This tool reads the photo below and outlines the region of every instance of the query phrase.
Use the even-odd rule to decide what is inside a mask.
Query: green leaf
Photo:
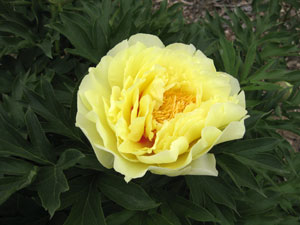
[[[30,163],[26,161],[20,159],[4,157],[0,157],[0,174],[4,175],[23,175],[27,173],[32,169],[33,165]]]
[[[30,166],[32,167],[28,170],[28,168],[26,168],[27,170],[22,176],[13,176],[1,177],[0,180],[0,205],[8,199],[11,195],[17,191],[22,189],[32,183],[34,179],[36,176],[38,168],[35,166]]]
[[[52,162],[54,161],[54,153],[50,143],[46,137],[44,132],[40,124],[38,119],[31,109],[29,108],[26,114],[25,115],[25,120],[28,131],[28,134],[31,142],[33,146],[32,150],[36,153],[35,154],[40,156],[43,158]]]
[[[181,225],[181,223],[179,219],[175,213],[171,208],[166,202],[163,202],[163,203],[160,208],[161,210],[162,216],[164,217],[174,225]]]
[[[3,118],[1,114],[0,115],[0,129],[1,133],[0,140],[0,155],[7,156],[5,155],[10,155],[19,157],[33,161],[42,164],[47,165],[51,164],[51,162],[44,158],[40,153],[35,150],[34,151],[34,146],[33,146],[25,139],[24,139],[22,135]]]
[[[101,197],[100,193],[97,189],[96,184],[96,178],[93,178],[90,182],[86,184],[86,186],[80,196],[77,196],[78,199],[72,207],[70,214],[64,224],[65,225],[106,225],[106,223],[102,209],[101,202]]]
[[[37,179],[37,183],[36,185],[38,190],[38,194],[42,202],[42,206],[48,211],[51,216],[52,217],[57,209],[59,208],[61,203],[60,201],[60,197],[61,193],[66,191],[70,189],[69,188],[67,180],[62,170],[56,166],[51,166],[49,167],[44,167],[40,169]]]
[[[181,216],[190,218],[196,221],[205,222],[217,222],[217,219],[208,211],[202,207],[198,205],[194,204],[194,203],[179,196],[169,196],[169,202],[171,207],[176,213],[176,214]]]
[[[55,96],[54,91],[50,83],[42,79],[42,85],[44,97],[36,93],[29,89],[25,90],[25,95],[33,111],[47,120],[47,123],[43,126],[48,132],[52,132],[60,134],[69,137],[73,139],[79,139],[75,131],[75,125],[70,123],[70,118],[66,115],[64,107],[57,101]]]
[[[159,214],[157,213],[149,215],[145,218],[145,225],[173,225],[172,223],[168,221],[168,220]]]
[[[133,183],[134,182],[127,183],[121,178],[116,176],[110,175],[112,176],[102,175],[99,180],[99,187],[103,194],[110,199],[125,208],[131,210],[145,210],[155,208],[159,205],[151,199],[145,191],[138,185]]]
[[[123,210],[122,211],[115,213],[109,215],[106,219],[106,221],[107,225],[122,225],[127,221],[133,216],[137,213],[135,211]]]
[[[232,193],[229,188],[222,183],[220,178],[201,176],[186,176],[185,178],[190,189],[192,197],[195,203],[200,204],[200,202],[195,202],[194,198],[195,199],[197,199],[196,195],[203,195],[201,194],[207,195],[215,202],[226,206],[236,211],[236,204],[232,196]]]
[[[252,43],[248,49],[245,60],[244,64],[242,68],[241,76],[241,80],[245,80],[247,77],[252,67],[256,57],[256,43]]]
[[[217,156],[217,163],[231,178],[238,188],[239,187],[242,191],[241,186],[243,186],[248,187],[260,193],[262,193],[254,176],[252,172],[249,168],[230,156],[222,154]]]
[[[57,163],[57,167],[63,170],[67,169],[74,166],[78,161],[86,156],[78,150],[74,149],[66,149],[61,155]]]
[[[233,143],[228,144],[227,147],[224,147],[223,153],[232,153],[240,155],[246,156],[273,151],[275,147],[279,144],[279,140],[277,138],[267,137],[265,138],[260,138],[244,140],[240,140]]]

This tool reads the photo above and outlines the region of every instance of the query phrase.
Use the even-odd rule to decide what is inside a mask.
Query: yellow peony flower
[[[215,155],[208,153],[213,146],[222,142],[242,138],[245,132],[244,121],[246,116],[244,91],[240,91],[239,82],[230,75],[222,72],[217,72],[212,61],[192,45],[177,43],[165,46],[157,36],[146,34],[136,34],[118,44],[104,56],[95,68],[90,68],[88,74],[83,79],[78,92],[78,110],[76,120],[76,126],[80,127],[89,140],[101,164],[107,168],[113,168],[118,172],[124,175],[127,182],[134,178],[143,177],[148,170],[156,174],[162,174],[170,176],[187,175],[206,175],[217,176]]]

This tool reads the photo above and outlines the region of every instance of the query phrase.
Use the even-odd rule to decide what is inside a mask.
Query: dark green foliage
[[[219,224],[224,225],[247,224],[295,225],[300,223],[300,154],[276,131],[287,130],[300,135],[300,116],[299,112],[300,98],[300,70],[290,71],[286,65],[285,56],[299,56],[299,18],[279,13],[284,4],[291,9],[300,10],[300,3],[294,0],[252,1],[255,18],[251,19],[239,8],[226,12],[228,20],[208,13],[206,19],[192,24],[185,24],[179,3],[167,8],[167,1],[162,1],[159,10],[153,13],[151,0],[136,1],[132,0],[90,0],[86,1],[72,0],[26,0],[16,1],[0,0],[0,205],[0,224],[45,225],[166,225]],[[192,43],[213,59],[218,70],[227,72],[238,78],[247,97],[247,109],[251,117],[246,120],[247,131],[244,139],[218,145],[211,150],[216,155],[219,177],[194,176],[172,178],[150,174],[127,184],[120,175],[101,166],[87,140],[79,129],[75,127],[76,101],[78,86],[89,66],[94,66],[115,44],[138,32],[151,33],[159,36],[165,44],[176,42]],[[228,27],[235,33],[235,41],[229,41],[224,34],[224,27]],[[279,86],[280,81],[290,82],[291,87]]]

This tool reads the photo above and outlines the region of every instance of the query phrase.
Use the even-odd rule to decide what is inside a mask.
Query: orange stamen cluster
[[[171,90],[164,92],[163,99],[163,103],[159,108],[158,110],[154,110],[153,113],[153,119],[155,119],[158,123],[162,123],[166,120],[169,120],[175,117],[176,114],[179,113],[183,112],[187,105],[197,102],[195,96],[185,92]]]

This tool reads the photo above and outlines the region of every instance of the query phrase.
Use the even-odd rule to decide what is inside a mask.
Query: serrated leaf
[[[79,197],[79,198],[72,207],[70,214],[64,224],[65,225],[106,225],[106,223],[102,209],[101,202],[101,196],[99,191],[97,190],[95,178],[94,178],[88,183],[87,183],[83,191],[80,196],[76,196]]]
[[[127,183],[120,177],[115,176],[111,175],[102,175],[99,180],[99,187],[103,194],[110,199],[125,208],[131,210],[145,210],[157,207],[159,204],[153,201],[145,191],[139,185],[132,183],[134,182]]]

